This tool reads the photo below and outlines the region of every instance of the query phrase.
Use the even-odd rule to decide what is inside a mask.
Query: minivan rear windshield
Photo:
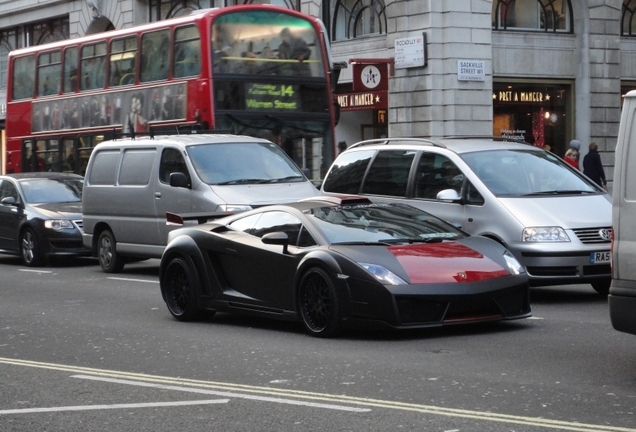
[[[462,158],[490,191],[497,196],[527,196],[576,195],[602,192],[602,190],[576,170],[553,154],[545,151],[502,149],[498,150],[474,152],[462,154]]]
[[[188,154],[197,173],[203,182],[213,185],[244,184],[295,182],[305,181],[306,177],[289,157],[274,143],[213,143],[194,145],[187,147]]]

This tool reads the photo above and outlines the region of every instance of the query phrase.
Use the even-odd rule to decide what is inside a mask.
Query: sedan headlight
[[[522,241],[527,242],[569,242],[570,240],[564,229],[560,227],[528,227],[523,230]]]
[[[52,229],[56,231],[59,231],[67,229],[75,229],[75,227],[70,220],[60,219],[62,220],[55,219],[51,219],[53,220],[45,220],[44,224],[45,228],[50,229]]]
[[[525,269],[518,260],[514,257],[512,253],[507,250],[503,253],[503,257],[507,265],[509,272],[514,275],[518,275],[524,273],[525,273]]]
[[[389,270],[381,266],[373,264],[365,263],[358,263],[363,267],[377,279],[380,283],[387,285],[403,285],[408,284],[404,280]]]

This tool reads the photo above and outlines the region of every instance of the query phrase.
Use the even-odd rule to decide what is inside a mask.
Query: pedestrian
[[[338,154],[340,154],[341,153],[347,149],[347,146],[346,141],[340,141],[338,144]]]
[[[600,155],[598,152],[598,145],[594,142],[589,143],[589,152],[585,156],[583,160],[583,173],[604,189],[606,188],[606,181],[604,169],[601,160]]]
[[[579,169],[580,148],[581,144],[579,140],[574,139],[570,141],[569,147],[565,154],[564,159],[567,163],[574,167],[574,168]]]

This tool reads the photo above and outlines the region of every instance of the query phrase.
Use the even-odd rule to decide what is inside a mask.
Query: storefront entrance
[[[520,139],[537,146],[545,148],[560,156],[564,155],[569,143],[573,121],[572,84],[513,82],[494,81],[493,86],[493,135]]]

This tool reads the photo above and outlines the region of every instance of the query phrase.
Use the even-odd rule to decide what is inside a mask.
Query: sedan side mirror
[[[10,196],[2,199],[0,202],[3,205],[11,206],[15,206],[17,202],[15,198],[16,197]]]
[[[264,244],[281,245],[283,246],[283,253],[286,254],[288,253],[288,245],[289,239],[287,234],[283,232],[273,232],[264,235],[261,240]]]
[[[439,201],[457,203],[461,203],[461,197],[456,190],[452,189],[445,189],[437,193],[436,199]]]

